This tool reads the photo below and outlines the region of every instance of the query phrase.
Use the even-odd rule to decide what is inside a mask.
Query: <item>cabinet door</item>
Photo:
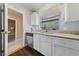
[[[78,17],[79,13],[79,4],[73,4],[75,3],[71,4],[66,4],[66,8],[67,16],[67,21],[79,21],[79,15]]]
[[[33,41],[33,46],[35,50],[39,51],[39,43],[40,35],[38,34],[34,34]]]
[[[71,48],[67,47],[61,45],[55,44],[53,54],[55,56],[79,56],[79,51]]]
[[[79,56],[79,51],[71,48],[68,48],[68,56]]]
[[[39,42],[40,42],[39,45],[40,51],[39,49],[40,53],[42,53],[43,55],[50,56],[51,56],[51,40],[52,38],[48,36],[41,35],[41,38]]]
[[[69,48],[64,46],[56,45],[54,48],[54,56],[79,56],[79,51]]]
[[[79,42],[74,40],[63,38],[59,38],[55,37],[53,40],[54,47],[51,48],[53,49],[52,54],[55,56],[78,56],[79,54],[79,48],[78,50],[79,46]]]
[[[68,56],[68,48],[65,47],[60,45],[55,44],[54,46],[53,55],[56,56]]]

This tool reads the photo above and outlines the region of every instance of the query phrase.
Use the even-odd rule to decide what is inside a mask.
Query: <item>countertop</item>
[[[62,31],[53,30],[51,31],[46,32],[40,31],[32,32],[28,32],[26,33],[31,33],[38,34],[51,36],[60,37],[73,39],[79,40],[79,31],[64,31],[60,30]]]

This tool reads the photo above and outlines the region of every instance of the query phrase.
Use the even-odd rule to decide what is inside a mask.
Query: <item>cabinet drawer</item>
[[[68,39],[64,38],[57,38],[57,37],[54,39],[54,43],[65,46],[66,47],[68,47],[74,49],[79,50],[79,41],[77,40]]]

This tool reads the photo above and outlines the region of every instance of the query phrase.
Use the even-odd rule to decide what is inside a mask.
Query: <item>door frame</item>
[[[9,20],[14,20],[15,22],[15,43],[17,40],[17,19],[13,18],[10,18],[9,16],[8,20],[11,19]],[[9,43],[9,42],[8,41],[8,43]]]
[[[4,25],[5,18],[4,20],[4,10],[3,12],[4,8],[4,4],[0,4],[0,7],[1,11],[0,9],[1,17],[1,30],[3,30],[1,33],[0,31],[1,35],[1,49],[2,51],[1,52],[2,54],[0,56],[3,56],[4,55],[4,37],[5,39],[4,34],[4,27],[5,23]],[[2,53],[2,52],[3,52],[3,53]]]
[[[3,4],[6,6],[4,7],[5,15],[4,13],[5,18],[4,16],[5,22],[5,35],[4,33],[5,37],[5,56],[8,56],[8,32],[7,34],[8,30],[8,13],[9,9],[8,11],[9,8],[18,12],[22,14],[23,16],[23,47],[25,47],[24,43],[25,41],[25,32],[24,28],[25,30],[24,25],[24,18],[25,12],[22,11],[17,8],[12,7],[14,6],[8,5],[8,3]]]

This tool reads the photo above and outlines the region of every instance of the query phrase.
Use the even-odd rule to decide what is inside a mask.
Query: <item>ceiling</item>
[[[47,4],[48,3],[20,3],[21,6],[23,6],[28,9],[32,11],[37,11],[38,10]]]

